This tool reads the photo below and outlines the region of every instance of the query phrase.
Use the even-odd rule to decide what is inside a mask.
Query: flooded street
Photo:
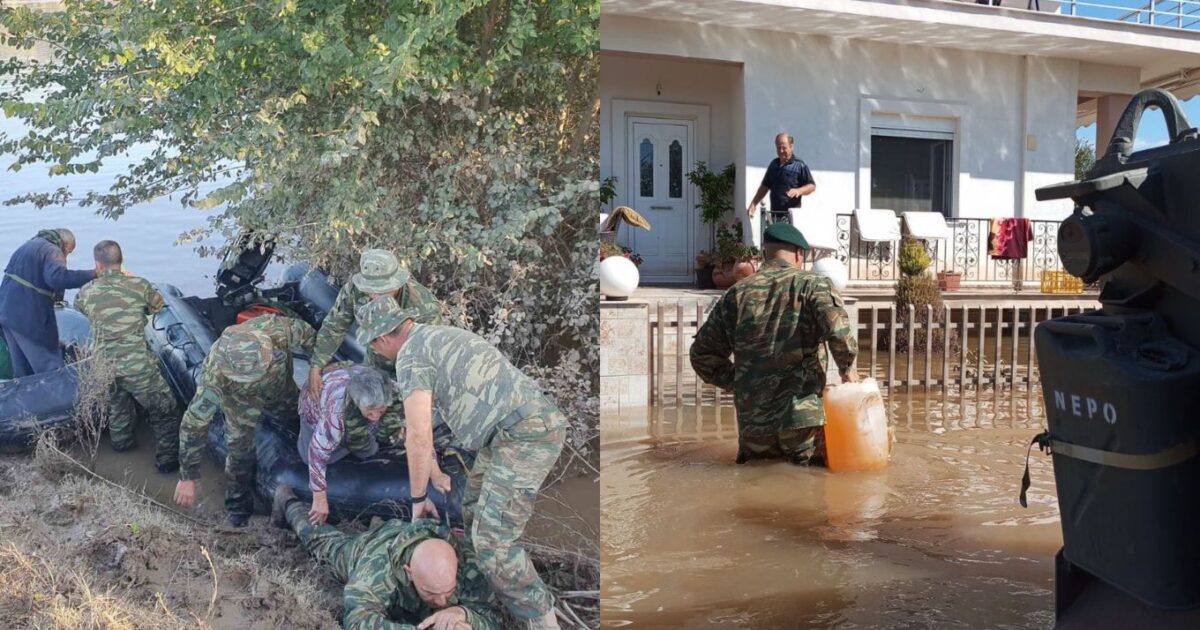
[[[1029,510],[1017,503],[1026,446],[1044,422],[1039,393],[986,391],[946,396],[898,392],[887,400],[897,440],[889,468],[877,472],[836,474],[779,463],[734,464],[737,439],[732,409],[676,414],[671,409],[655,417],[603,417],[602,498],[603,624],[607,627],[742,627],[849,626],[1010,628],[1047,627],[1053,625],[1053,555],[1062,543],[1050,460],[1034,450]]]

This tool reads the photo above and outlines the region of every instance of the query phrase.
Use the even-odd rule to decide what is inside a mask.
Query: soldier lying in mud
[[[328,525],[315,526],[309,520],[309,506],[298,499],[290,487],[282,485],[277,488],[273,503],[272,521],[277,526],[294,530],[307,551],[320,562],[329,566],[338,580],[344,582],[344,628],[349,629],[390,627],[399,629],[468,630],[498,629],[502,627],[498,600],[477,562],[470,544],[433,521],[407,522],[395,519],[377,524],[366,532],[355,536],[347,535]]]

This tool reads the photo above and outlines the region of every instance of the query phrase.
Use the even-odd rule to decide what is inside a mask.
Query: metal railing
[[[1083,302],[1045,302],[1016,305],[945,306],[942,311],[908,309],[907,315],[897,317],[893,305],[860,306],[856,311],[859,351],[856,365],[859,376],[874,377],[885,390],[920,388],[944,392],[988,388],[998,391],[1032,390],[1039,381],[1034,333],[1040,322],[1089,309]],[[692,369],[688,355],[692,339],[709,314],[714,301],[659,303],[650,319],[650,406],[655,407],[732,407],[732,394],[702,382]]]
[[[1033,0],[1025,1],[1014,4],[1006,2],[1007,8],[1012,8],[1044,12],[1055,12],[1065,15],[1189,30],[1197,30],[1200,26],[1200,0],[1149,0],[1139,3],[1122,2],[1121,0],[1059,0],[1055,2]],[[958,0],[962,2],[973,2],[973,0]]]
[[[1057,250],[1057,232],[1060,221],[1031,220],[1033,238],[1029,241],[1027,258],[1020,260],[993,259],[989,254],[989,218],[957,218],[945,220],[952,236],[944,240],[924,241],[931,260],[930,272],[957,271],[962,275],[961,283],[975,285],[994,285],[1009,284],[1021,289],[1026,283],[1039,284],[1042,271],[1058,271],[1062,269]],[[855,283],[896,281],[899,277],[898,260],[899,242],[869,242],[861,240],[851,214],[839,214],[836,221],[839,249],[832,254],[847,266],[850,281]]]

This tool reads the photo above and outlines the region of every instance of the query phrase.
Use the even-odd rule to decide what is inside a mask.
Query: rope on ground
[[[70,462],[93,478],[113,487],[123,490],[135,496],[156,507],[193,523],[207,527],[216,527],[217,525],[192,516],[175,509],[141,492],[110,480],[98,474],[69,454],[64,452],[55,445],[47,442],[43,445]],[[243,534],[245,530],[232,530]]]

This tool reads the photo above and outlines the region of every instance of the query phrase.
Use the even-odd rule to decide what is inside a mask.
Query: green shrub
[[[907,351],[908,340],[907,331],[901,328],[907,324],[910,309],[915,323],[925,324],[928,306],[933,308],[933,322],[943,323],[945,318],[941,293],[936,278],[928,273],[931,260],[922,242],[906,234],[901,244],[898,256],[898,265],[902,276],[897,281],[893,312],[898,325],[895,342],[897,351]],[[956,346],[957,335],[952,333],[948,350],[944,348],[943,336],[939,330],[932,340],[933,352],[952,351]],[[913,338],[913,347],[924,350],[927,331],[923,328],[916,331]],[[885,330],[879,338],[880,349],[887,349],[891,341],[889,331]]]
[[[900,272],[905,276],[911,277],[918,276],[925,273],[931,263],[929,256],[923,244],[918,240],[907,234],[902,241],[899,252],[898,261]]]

